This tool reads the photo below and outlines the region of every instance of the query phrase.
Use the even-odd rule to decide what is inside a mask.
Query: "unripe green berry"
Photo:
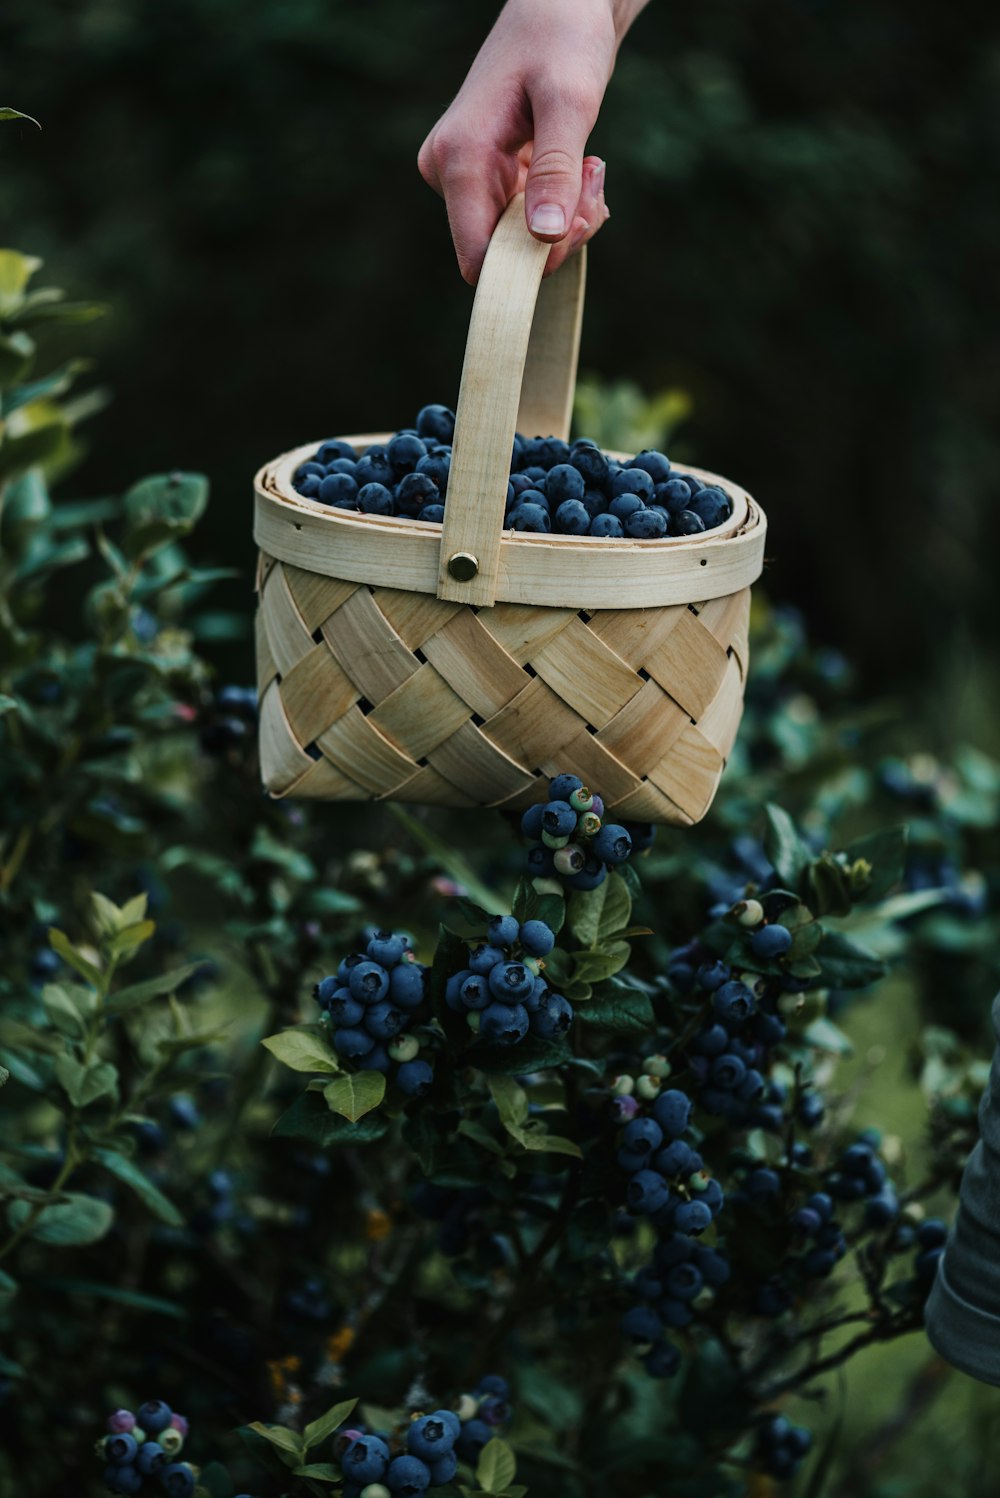
[[[541,836],[542,843],[547,847],[554,850],[558,850],[563,848],[569,843],[569,836],[559,836],[550,834],[543,830]]]
[[[479,1011],[469,1011],[466,1016],[466,1022],[471,1031],[478,1033],[481,1022],[481,1016]]]
[[[736,916],[741,926],[748,928],[759,926],[764,919],[764,911],[760,902],[754,899],[750,899],[736,903],[733,907],[731,913]]]
[[[566,875],[580,872],[585,865],[586,857],[582,849],[577,844],[571,844],[565,839],[566,845],[556,851],[554,859],[554,866],[557,872]]]
[[[184,1438],[180,1431],[171,1426],[158,1434],[157,1441],[170,1459],[175,1458],[184,1445]]]
[[[582,813],[589,812],[593,804],[593,795],[586,787],[582,787],[572,792],[568,799],[570,806],[576,811]]]
[[[390,1490],[380,1482],[369,1484],[361,1491],[361,1498],[392,1498]]]
[[[387,1046],[388,1054],[392,1060],[402,1063],[415,1059],[419,1052],[420,1044],[416,1037],[410,1034],[403,1033],[392,1039]]]
[[[524,967],[528,969],[535,977],[539,976],[545,964],[536,957],[528,955],[523,955],[520,959]]]
[[[635,1090],[637,1096],[642,1099],[648,1101],[655,1099],[662,1087],[662,1080],[656,1075],[643,1074],[638,1079]]]
[[[578,817],[576,831],[577,835],[588,838],[593,837],[601,828],[601,820],[594,812],[588,811],[583,813]]]
[[[634,1079],[631,1075],[622,1074],[614,1078],[611,1083],[612,1093],[616,1096],[629,1096],[634,1093],[636,1084]]]
[[[139,1446],[147,1439],[146,1434],[140,1427],[134,1426],[129,1433]]]
[[[463,1394],[459,1401],[458,1407],[456,1412],[460,1421],[465,1422],[475,1417],[478,1413],[479,1405],[478,1401],[471,1394]]]
[[[687,1181],[688,1189],[694,1193],[699,1193],[706,1190],[711,1179],[710,1173],[704,1170],[700,1170],[692,1174]]]
[[[670,1075],[672,1069],[669,1060],[659,1053],[648,1056],[642,1063],[643,1071],[651,1076],[664,1079]]]

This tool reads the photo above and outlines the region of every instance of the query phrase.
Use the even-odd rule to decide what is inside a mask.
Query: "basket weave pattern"
[[[546,797],[548,778],[567,766],[600,789],[609,811],[622,818],[691,825],[709,806],[739,726],[748,656],[749,588],[698,604],[592,612],[508,603],[477,609],[422,593],[341,580],[281,562],[261,552],[258,570],[257,648],[262,776],[272,794],[339,800],[391,800],[458,807],[484,806],[519,809]]]

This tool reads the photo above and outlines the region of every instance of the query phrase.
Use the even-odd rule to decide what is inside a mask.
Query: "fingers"
[[[457,259],[462,276],[471,286],[476,284],[489,243],[499,218],[518,189],[521,167],[516,157],[493,142],[479,140],[459,126],[450,128],[445,120],[430,133],[418,156],[418,167],[425,182],[444,197]]]
[[[547,90],[531,95],[534,130],[533,151],[525,186],[527,225],[534,236],[548,242],[560,242],[571,232],[583,185],[583,161],[586,142],[594,121],[576,96]]]
[[[581,194],[574,213],[570,231],[564,240],[554,245],[546,264],[545,275],[550,275],[561,266],[568,257],[596,234],[610,216],[605,200],[605,164],[599,157],[586,157],[583,164]]]

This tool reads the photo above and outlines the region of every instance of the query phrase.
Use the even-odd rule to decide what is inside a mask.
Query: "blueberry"
[[[131,1432],[137,1423],[136,1416],[130,1411],[123,1409],[119,1409],[108,1418],[107,1425],[108,1430],[113,1433],[126,1433]]]
[[[772,959],[787,953],[792,944],[792,933],[788,928],[780,924],[772,924],[760,927],[751,935],[750,944],[753,955],[762,960]]]
[[[156,1474],[158,1482],[168,1498],[189,1498],[194,1491],[195,1483],[193,1470],[186,1462],[169,1464],[159,1469]]]
[[[671,465],[669,459],[660,451],[647,449],[639,453],[625,465],[627,469],[640,469],[647,473],[655,485],[669,480],[671,473]]]
[[[338,439],[332,439],[322,444],[315,456],[315,461],[327,466],[338,461],[356,461],[358,455],[353,446]]]
[[[674,1214],[674,1224],[678,1232],[694,1235],[704,1231],[712,1221],[712,1212],[708,1205],[699,1199],[680,1203]]]
[[[654,1160],[655,1168],[666,1177],[675,1177],[679,1175],[689,1175],[694,1169],[694,1151],[683,1139],[673,1139],[670,1143],[658,1151]]]
[[[506,960],[504,951],[497,947],[483,944],[472,950],[469,956],[468,963],[470,971],[486,977],[495,965],[502,963]]]
[[[376,1436],[364,1435],[353,1440],[341,1456],[341,1467],[345,1478],[356,1483],[365,1484],[380,1481],[385,1474],[389,1464],[390,1450],[384,1440]]]
[[[351,1059],[359,1059],[368,1055],[374,1048],[375,1043],[373,1037],[364,1030],[354,1027],[349,1027],[335,1030],[333,1037],[334,1048],[339,1054]]]
[[[725,1052],[730,1042],[730,1037],[728,1032],[722,1024],[713,1024],[704,1028],[695,1035],[692,1044],[695,1051],[700,1055],[710,1057],[716,1057]]]
[[[658,1315],[648,1305],[636,1305],[628,1309],[622,1316],[619,1324],[622,1335],[629,1339],[638,1343],[656,1343],[663,1335],[663,1324]]]
[[[521,962],[503,962],[491,968],[487,980],[490,991],[493,997],[506,1003],[517,1004],[531,994],[536,976]]]
[[[676,1265],[669,1270],[665,1277],[665,1286],[667,1295],[672,1298],[684,1301],[691,1301],[700,1293],[704,1284],[703,1275],[695,1263],[688,1261]]]
[[[526,809],[521,818],[520,830],[523,835],[531,839],[540,839],[542,830],[542,818],[544,810],[544,803],[536,803]]]
[[[704,1245],[698,1244],[694,1246],[695,1260],[702,1274],[705,1283],[713,1288],[719,1288],[730,1281],[732,1270],[731,1265],[727,1257],[717,1249]]]
[[[569,461],[582,477],[587,486],[601,487],[606,483],[608,476],[608,460],[597,445],[584,438],[574,443],[570,451]]]
[[[510,1400],[511,1390],[508,1382],[501,1375],[489,1374],[482,1377],[476,1387],[475,1391],[477,1395],[485,1394],[494,1395],[505,1400]]]
[[[686,481],[677,476],[656,487],[655,495],[657,502],[664,505],[672,515],[686,510],[693,496],[693,491]]]
[[[446,492],[450,470],[450,454],[433,452],[427,454],[418,461],[415,472],[424,475],[432,481],[442,495]]]
[[[389,990],[389,974],[381,964],[365,959],[351,968],[347,980],[349,989],[354,997],[364,1003],[379,1002],[385,998]]]
[[[439,524],[443,523],[445,513],[443,504],[439,503],[432,503],[425,506],[421,509],[416,517],[418,521],[426,523],[434,523]]]
[[[477,1418],[473,1418],[463,1422],[461,1434],[456,1443],[456,1450],[461,1457],[474,1463],[480,1450],[494,1435],[492,1428],[484,1421]]]
[[[407,434],[399,434],[390,441],[387,448],[387,457],[393,469],[397,475],[412,473],[420,459],[426,455],[427,449],[425,444],[418,436]]]
[[[548,474],[546,492],[552,506],[558,506],[565,502],[581,500],[585,489],[584,479],[576,467],[565,463],[554,465]]]
[[[557,533],[576,535],[587,535],[590,529],[591,515],[580,499],[570,499],[560,503],[553,516],[553,528]]]
[[[424,1416],[411,1424],[407,1432],[407,1446],[410,1453],[427,1461],[433,1461],[452,1450],[458,1435],[443,1411]]]
[[[589,488],[585,490],[581,502],[592,521],[598,515],[608,513],[608,501],[602,490]]]
[[[401,1063],[396,1076],[397,1085],[407,1096],[418,1097],[425,1093],[433,1083],[433,1069],[429,1062],[419,1058]]]
[[[615,515],[607,513],[597,515],[591,520],[590,532],[591,536],[603,538],[623,538],[625,533],[622,523]]]
[[[667,1341],[663,1341],[656,1344],[644,1358],[644,1367],[651,1377],[659,1378],[672,1376],[680,1366],[681,1359],[680,1352],[674,1344]]]
[[[943,1246],[939,1245],[921,1251],[914,1260],[914,1270],[919,1280],[928,1281],[934,1278],[938,1265],[944,1254],[945,1250]]]
[[[665,1178],[656,1171],[644,1169],[632,1175],[626,1191],[626,1199],[630,1208],[648,1215],[655,1212],[666,1204],[669,1194],[669,1188]]]
[[[398,514],[415,518],[426,505],[440,502],[440,492],[434,482],[426,473],[409,473],[397,484],[394,493],[395,509]]]
[[[557,994],[549,994],[539,1002],[537,1009],[531,1016],[530,1027],[533,1032],[546,1038],[555,1038],[566,1033],[572,1025],[574,1014],[573,1008],[566,998]]]
[[[509,492],[512,491],[515,498],[521,495],[524,491],[532,488],[534,481],[530,476],[524,473],[515,473],[511,475],[509,482]]]
[[[326,470],[327,474],[334,473],[340,473],[345,474],[352,478],[356,475],[357,463],[356,459],[339,458],[327,465]]]
[[[748,1103],[754,1101],[764,1090],[765,1080],[760,1071],[754,1068],[748,1068],[742,1081],[737,1088],[737,1096],[741,1102]]]
[[[392,515],[394,511],[393,492],[381,482],[368,482],[360,489],[357,496],[357,508],[361,513],[380,515]]]
[[[947,1224],[942,1219],[930,1218],[919,1224],[916,1230],[917,1243],[924,1249],[930,1249],[942,1246],[946,1243],[948,1234]]]
[[[550,533],[552,528],[551,520],[547,509],[536,503],[521,499],[510,511],[506,518],[506,527],[521,532],[545,534]]]
[[[425,998],[425,970],[422,965],[416,962],[401,962],[389,973],[389,998],[394,1005],[407,1011],[412,1011],[420,1007]]]
[[[570,837],[576,828],[577,814],[568,801],[560,799],[550,799],[542,810],[542,831],[554,837]]]
[[[867,1225],[877,1228],[887,1227],[898,1217],[900,1208],[898,1198],[895,1191],[890,1185],[869,1198],[865,1206],[864,1220]]]
[[[140,1492],[143,1486],[143,1476],[135,1466],[126,1466],[118,1467],[111,1465],[106,1468],[102,1474],[105,1485],[111,1492],[121,1494],[134,1494]]]
[[[297,492],[304,497],[312,499],[319,498],[321,478],[312,474],[295,478],[293,485]]]
[[[170,1425],[173,1413],[170,1407],[162,1400],[151,1400],[141,1405],[136,1412],[136,1421],[147,1437],[157,1435]]]
[[[458,1461],[455,1452],[451,1451],[430,1464],[431,1480],[432,1486],[440,1486],[450,1483],[454,1477],[457,1470]]]
[[[484,1010],[492,1003],[492,998],[486,975],[472,973],[464,979],[459,990],[459,995],[462,1005],[465,1009],[479,1011]]]
[[[605,865],[600,859],[588,858],[583,869],[568,876],[564,881],[570,889],[589,890],[597,887],[604,882],[607,874],[607,869]]]
[[[745,1188],[751,1200],[759,1202],[769,1201],[781,1192],[781,1179],[777,1172],[768,1167],[759,1167],[752,1170],[748,1175],[745,1182]]]
[[[828,1276],[836,1266],[836,1255],[833,1250],[817,1247],[808,1251],[804,1257],[802,1263],[804,1273],[811,1278],[823,1278]]]
[[[386,1000],[367,1007],[364,1018],[364,1028],[378,1040],[389,1040],[405,1028],[405,1018],[403,1012]]]
[[[523,1004],[504,1002],[491,1004],[483,1011],[479,1031],[480,1037],[486,1041],[507,1046],[515,1045],[525,1036],[529,1027],[529,1015]]]
[[[713,1061],[710,1068],[710,1078],[715,1087],[728,1091],[735,1090],[745,1079],[747,1068],[739,1055],[724,1053]]]
[[[553,468],[568,461],[570,453],[569,443],[553,436],[536,439],[537,462],[545,470],[550,472]]]
[[[671,521],[670,532],[672,536],[692,535],[704,532],[706,528],[701,518],[691,510],[683,510],[674,514]]]
[[[584,782],[579,776],[569,773],[560,773],[551,779],[548,788],[548,798],[550,803],[569,803],[569,798],[576,792],[584,788]]]
[[[453,411],[443,405],[433,404],[422,407],[416,418],[416,431],[420,437],[432,439],[437,442],[447,444],[452,442],[455,429],[455,416]]]
[[[511,915],[499,915],[493,917],[489,924],[487,939],[492,948],[506,948],[512,946],[518,941],[520,929],[519,922]]]
[[[527,851],[526,863],[530,874],[534,877],[548,877],[554,872],[554,856],[551,849],[538,844]]]
[[[644,502],[639,495],[628,491],[617,494],[612,500],[609,507],[610,514],[620,520],[624,526],[627,521],[633,514],[644,510]]]
[[[354,476],[360,489],[370,483],[376,483],[390,490],[396,480],[392,468],[383,450],[376,447],[370,449],[357,463]]]
[[[314,460],[309,460],[300,465],[294,476],[295,481],[310,476],[314,476],[320,478],[324,477],[326,473],[326,469],[324,465]]]
[[[106,1437],[104,1444],[104,1453],[109,1461],[115,1466],[123,1466],[132,1463],[135,1459],[139,1448],[137,1442],[131,1433],[125,1432],[117,1432]]]
[[[519,931],[519,939],[524,951],[530,955],[537,957],[544,957],[554,948],[555,936],[551,928],[543,920],[531,919],[521,924]]]
[[[647,508],[632,513],[625,521],[625,533],[633,539],[646,540],[663,538],[667,532],[667,521],[664,510]]]
[[[622,1145],[626,1150],[646,1155],[651,1151],[658,1149],[663,1140],[663,1130],[653,1117],[636,1118],[624,1129],[622,1136]]]
[[[689,1303],[665,1296],[658,1304],[658,1311],[665,1325],[672,1329],[680,1329],[690,1325],[693,1319],[693,1313]]]
[[[730,1025],[738,1024],[747,1019],[753,1014],[756,1007],[756,1000],[750,988],[739,980],[730,980],[716,990],[713,997],[713,1006],[716,1014],[723,1023]]]
[[[347,475],[338,473],[325,476],[320,483],[318,489],[318,498],[324,503],[341,507],[355,507],[359,487],[355,479]]]
[[[652,1107],[652,1115],[667,1137],[677,1139],[683,1134],[688,1126],[692,1105],[689,1096],[677,1089],[670,1089],[660,1093]]]
[[[712,485],[703,487],[692,499],[690,509],[702,519],[706,529],[712,529],[724,523],[732,515],[732,504],[729,498],[721,488]]]
[[[614,475],[611,481],[612,511],[616,513],[613,501],[622,496],[629,495],[639,499],[640,503],[651,502],[654,498],[654,484],[649,474],[642,469],[626,467]]]
[[[605,823],[593,839],[592,850],[595,856],[609,864],[616,865],[626,861],[632,850],[632,839],[624,827],[614,823]]]
[[[633,1174],[643,1169],[648,1163],[648,1151],[643,1149],[635,1150],[620,1148],[616,1155],[616,1162],[621,1170],[627,1174]],[[629,1103],[637,1106],[635,1098],[628,1097],[616,1099],[616,1103]]]
[[[145,1475],[152,1475],[167,1464],[167,1454],[162,1446],[154,1440],[146,1440],[138,1450],[135,1464],[139,1472]]]

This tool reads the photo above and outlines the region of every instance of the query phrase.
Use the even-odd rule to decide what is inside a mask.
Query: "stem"
[[[881,1323],[856,1337],[837,1351],[806,1366],[770,1388],[761,1398],[762,1402],[767,1403],[842,1365],[859,1351],[874,1344],[893,1340],[897,1337],[921,1329],[922,1322],[909,1316]]]

